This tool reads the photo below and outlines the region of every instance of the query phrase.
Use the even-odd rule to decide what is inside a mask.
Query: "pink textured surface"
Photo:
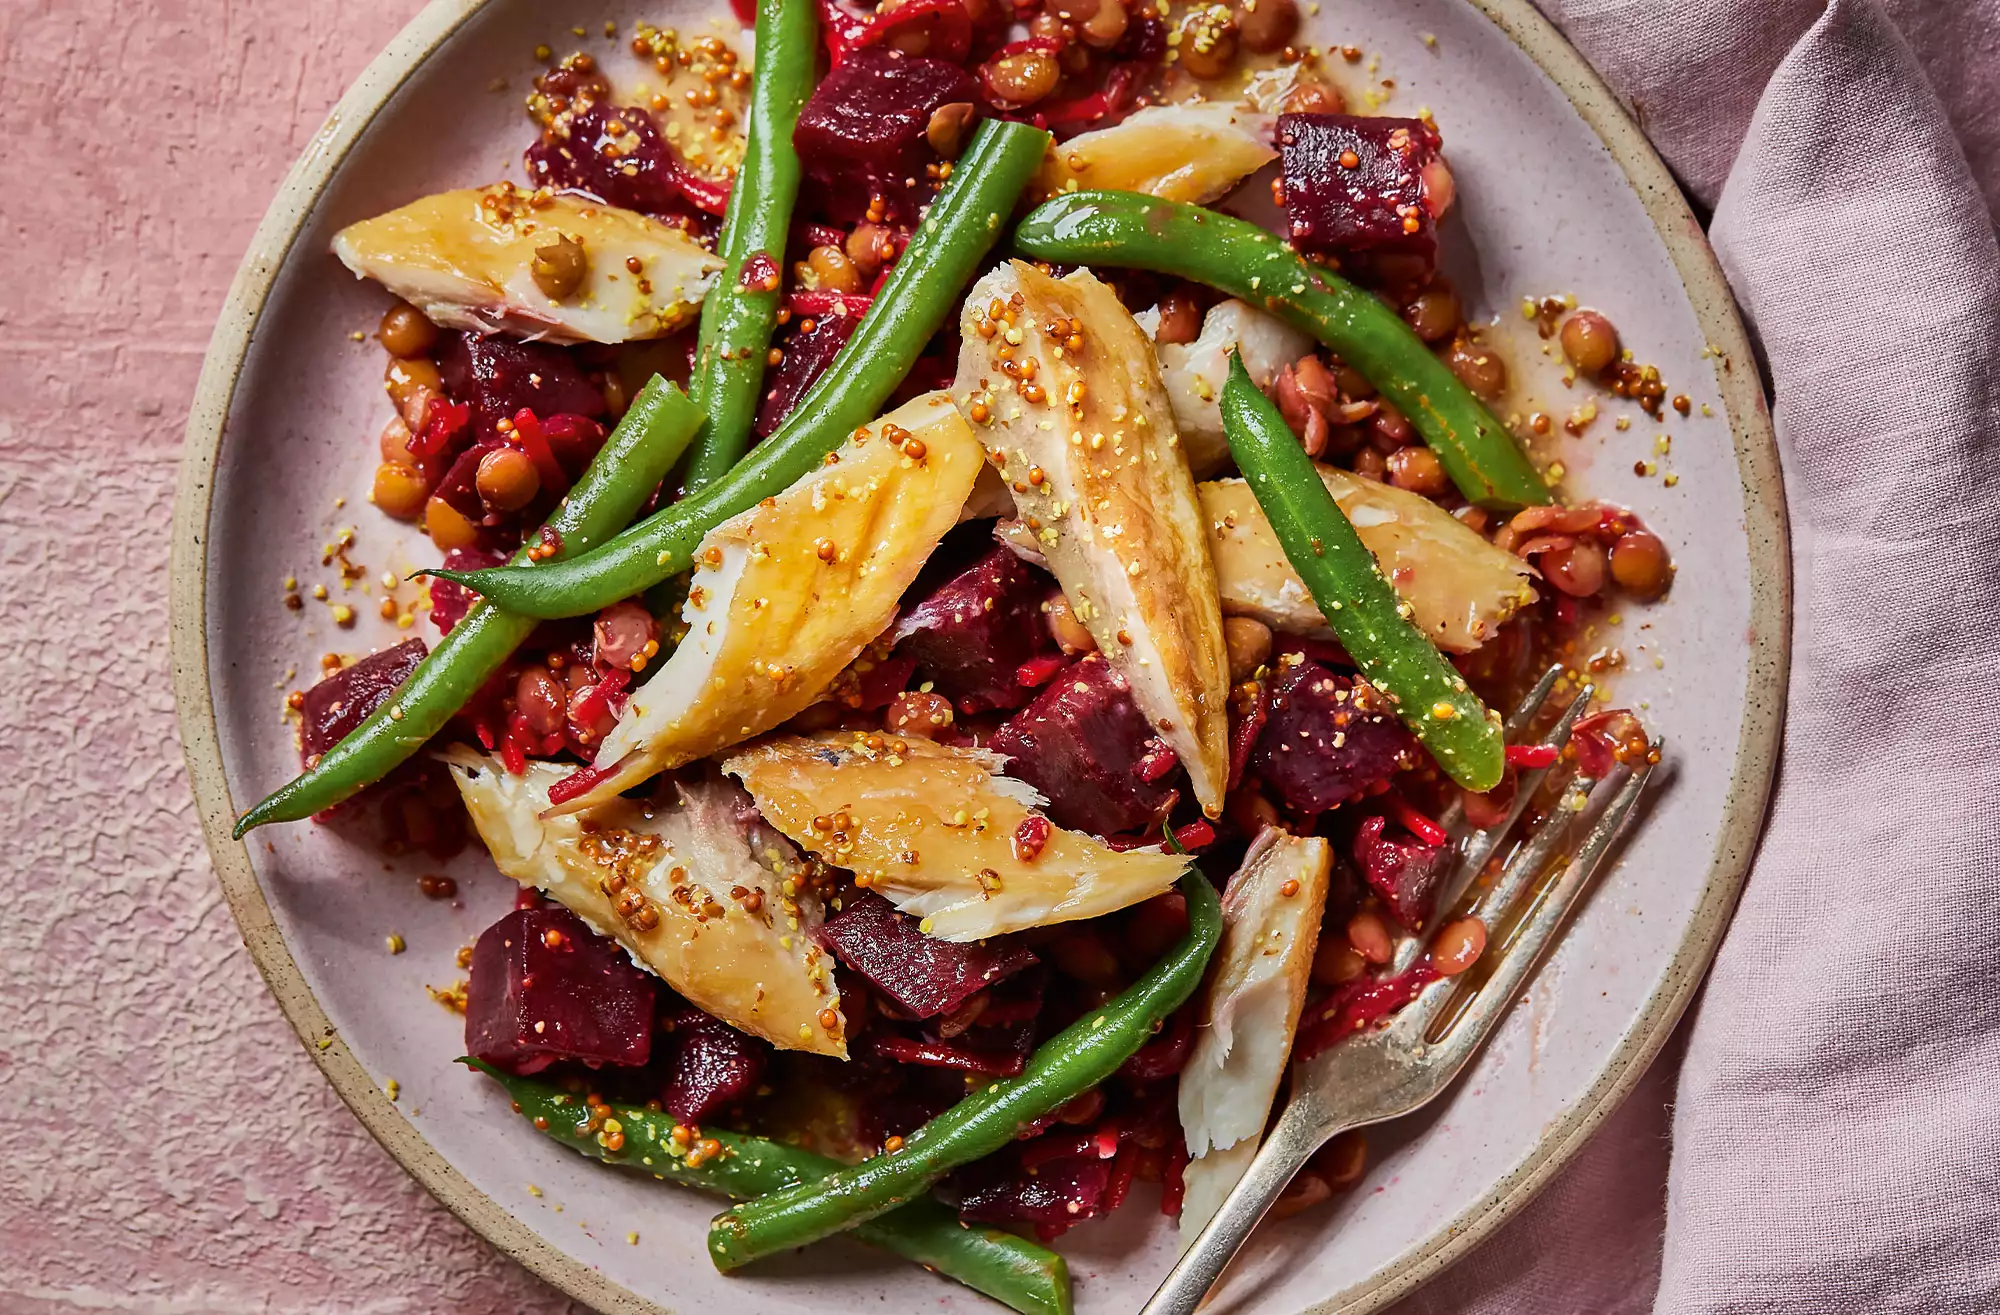
[[[10,263],[18,275],[0,282],[0,400],[0,675],[14,695],[0,706],[0,741],[21,785],[0,794],[7,894],[0,936],[0,1306],[9,1315],[68,1310],[397,1312],[562,1310],[562,1299],[461,1226],[402,1173],[342,1107],[279,1015],[245,952],[211,871],[185,780],[168,677],[166,594],[170,511],[184,419],[214,318],[253,229],[285,171],[343,88],[417,8],[416,0],[300,0],[244,6],[217,0],[17,0],[0,9],[0,86],[16,120],[0,151]]]

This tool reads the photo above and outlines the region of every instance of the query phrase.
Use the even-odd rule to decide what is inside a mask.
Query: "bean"
[[[1311,1158],[1310,1163],[1334,1191],[1346,1190],[1358,1183],[1365,1174],[1368,1157],[1368,1145],[1365,1131],[1358,1129],[1350,1129],[1337,1135]]]
[[[1362,477],[1379,481],[1385,480],[1387,473],[1386,460],[1382,453],[1371,447],[1364,447],[1355,453],[1351,467],[1353,473]]]
[[[845,250],[848,257],[863,274],[872,276],[895,257],[895,240],[890,230],[879,225],[864,222],[856,227],[846,239]]]
[[[1455,976],[1467,970],[1483,955],[1488,939],[1487,927],[1480,919],[1466,916],[1447,924],[1438,931],[1429,950],[1432,967],[1444,977]]]
[[[1370,964],[1380,965],[1390,962],[1394,952],[1393,939],[1384,920],[1375,912],[1365,909],[1351,916],[1346,928],[1347,939],[1352,948]]]
[[[1126,34],[1129,24],[1129,13],[1123,0],[1103,0],[1095,13],[1081,24],[1080,33],[1083,43],[1094,49],[1104,50],[1116,45]]]
[[[1310,973],[1312,983],[1324,987],[1333,987],[1355,979],[1366,970],[1367,962],[1347,939],[1323,935],[1318,942]]]
[[[526,506],[540,490],[540,478],[533,460],[524,452],[516,448],[504,446],[489,451],[481,458],[476,471],[475,484],[482,501],[491,508],[500,512],[511,512]]]
[[[551,300],[560,301],[572,295],[582,286],[589,272],[589,259],[582,245],[566,235],[558,234],[553,242],[535,249],[530,266],[530,275],[537,288]]]
[[[1495,400],[1507,390],[1508,372],[1504,361],[1495,353],[1461,335],[1454,340],[1446,358],[1447,365],[1472,393],[1486,401]]]
[[[1390,484],[1427,497],[1438,497],[1449,490],[1450,482],[1434,453],[1426,447],[1414,445],[1398,449],[1386,458]]]
[[[1190,76],[1206,81],[1219,79],[1232,70],[1237,54],[1239,33],[1235,19],[1225,11],[1219,13],[1204,7],[1196,7],[1187,14],[1180,29],[1180,41],[1177,49],[1180,65]]]
[[[377,467],[370,493],[370,500],[387,515],[400,520],[413,521],[422,513],[428,493],[428,487],[421,473],[412,466],[394,461],[386,461]]]
[[[1256,53],[1272,53],[1280,50],[1291,43],[1300,26],[1300,15],[1295,0],[1241,0],[1234,13],[1244,47]]]
[[[1593,310],[1579,310],[1567,318],[1561,329],[1560,340],[1564,355],[1581,375],[1597,375],[1614,363],[1620,356],[1619,337],[1615,328],[1605,316]]]
[[[1439,280],[1409,302],[1403,309],[1403,317],[1420,339],[1428,343],[1436,343],[1451,338],[1458,330],[1463,322],[1460,302],[1451,287]]]
[[[1164,295],[1158,305],[1159,316],[1155,342],[1160,345],[1177,345],[1192,342],[1199,336],[1202,319],[1201,309],[1193,296],[1182,290],[1177,290]]]
[[[378,339],[391,356],[402,358],[426,356],[439,338],[437,326],[408,302],[398,301],[383,316],[378,327]]]
[[[953,312],[961,291],[1004,231],[1004,220],[1042,161],[1050,136],[1024,124],[987,119],[840,354],[779,430],[713,486],[670,506],[573,562],[510,566],[474,573],[432,572],[465,584],[514,614],[547,618],[585,614],[637,593],[688,568],[692,553],[710,528],[799,480],[861,425],[871,422],[940,326]]]
[[[521,713],[528,731],[539,736],[549,736],[561,730],[565,722],[567,697],[563,685],[543,666],[531,666],[523,670],[516,680],[515,691],[516,710]]]
[[[1223,619],[1223,634],[1231,681],[1237,683],[1247,680],[1269,660],[1273,647],[1273,634],[1269,627],[1257,619],[1243,616],[1230,616]]]
[[[1538,563],[1547,581],[1564,593],[1576,597],[1594,597],[1603,587],[1607,572],[1606,553],[1602,547],[1590,540],[1578,540],[1568,547],[1555,548],[1540,554]]]
[[[801,164],[792,140],[799,114],[813,86],[819,42],[817,5],[810,0],[767,0],[756,5],[755,60],[744,152],[715,249],[724,266],[703,304],[697,338],[696,367],[688,389],[691,400],[706,419],[688,463],[683,486],[689,495],[726,476],[746,451],[759,404],[780,298],[778,287],[744,287],[744,268],[755,258],[782,260],[801,178]]]
[[[1053,92],[1060,77],[1060,70],[1055,60],[1043,52],[1031,50],[1004,56],[981,67],[988,90],[995,100],[1013,108],[1020,108],[1040,100]]]
[[[1292,113],[1337,114],[1344,113],[1346,107],[1344,97],[1338,88],[1317,79],[1302,80],[1287,95],[1284,105],[1285,111]]]
[[[379,450],[383,461],[411,465],[416,464],[417,459],[412,449],[413,434],[408,424],[400,415],[395,415],[384,427],[378,441]]]
[[[923,691],[905,691],[896,695],[885,710],[884,728],[893,733],[929,740],[936,739],[953,724],[955,713],[950,701],[941,694]]]
[[[806,264],[820,288],[839,293],[855,293],[860,291],[862,284],[860,272],[839,246],[823,245],[811,249]]]
[[[440,551],[447,552],[459,549],[468,549],[476,545],[478,537],[478,527],[443,498],[432,496],[425,505],[424,517],[426,532]]]
[[[1076,616],[1074,610],[1064,595],[1056,593],[1049,598],[1044,608],[1050,633],[1065,654],[1074,655],[1096,651],[1096,640],[1089,630]]]
[[[1646,530],[1631,530],[1612,543],[1609,556],[1609,567],[1612,578],[1621,588],[1642,599],[1653,599],[1664,593],[1672,578],[1673,571],[1668,552],[1662,540]]]
[[[593,623],[594,664],[601,667],[640,670],[652,655],[645,651],[649,645],[658,653],[657,624],[652,614],[642,605],[630,601],[617,604],[600,612]]]
[[[420,390],[435,394],[442,392],[442,381],[436,366],[428,359],[421,357],[407,358],[391,358],[385,374],[385,389],[401,411],[404,407],[405,399]],[[419,423],[411,423],[412,430],[422,428]],[[403,414],[409,419],[406,409]]]
[[[1272,1217],[1281,1219],[1299,1214],[1331,1198],[1333,1190],[1323,1177],[1311,1168],[1298,1170],[1270,1209]]]
[[[951,102],[939,107],[931,113],[926,126],[926,141],[944,159],[956,160],[962,152],[964,143],[976,120],[976,108],[969,102]]]

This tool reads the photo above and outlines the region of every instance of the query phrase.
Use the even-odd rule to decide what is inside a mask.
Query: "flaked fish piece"
[[[1219,814],[1227,769],[1226,666],[1215,577],[1206,528],[1150,343],[1111,289],[1084,269],[1058,280],[1016,260],[989,272],[969,295],[962,318],[963,344],[953,395],[976,424],[987,454],[1008,482],[1021,523],[1033,534],[1073,610],[1132,689],[1134,700],[1189,773],[1196,797],[1210,817]]]
[[[892,621],[899,599],[960,513],[983,460],[979,445],[947,397],[934,393],[907,404],[857,433],[837,450],[837,460],[816,468],[784,492],[719,525],[702,540],[682,616],[688,632],[676,650],[636,689],[597,753],[593,770],[604,773],[586,792],[558,807],[567,810],[594,806],[665,770],[703,758],[771,729],[811,705]]]
[[[1172,887],[1187,864],[1186,857],[1148,849],[1114,850],[1092,836],[1054,826],[1038,811],[1045,800],[1030,786],[999,774],[1003,761],[991,752],[850,730],[811,737],[777,737],[742,750],[721,764],[724,772],[741,780],[767,821],[824,862],[854,871],[857,883],[882,895],[939,939],[962,942],[1112,913]]]
[[[721,262],[681,230],[644,215],[580,196],[527,192],[506,183],[438,193],[343,229],[333,238],[333,253],[358,277],[374,279],[442,325],[481,333],[504,332],[531,339],[612,344],[664,335],[690,323],[721,270]],[[581,248],[582,270],[571,259],[538,282],[534,272],[538,252],[558,244],[561,238]],[[573,281],[560,297],[551,296],[542,283],[560,290]]]
[[[735,788],[716,780],[679,785],[676,803],[616,800],[587,814],[548,815],[548,790],[568,770],[558,764],[531,762],[523,774],[510,774],[499,760],[459,746],[443,754],[480,836],[502,873],[557,900],[704,1011],[779,1048],[847,1058],[845,1027],[831,960],[812,934],[823,921],[823,903],[805,887],[806,866],[783,839],[756,822],[739,821]]]
[[[1198,478],[1208,476],[1232,464],[1219,407],[1220,392],[1228,377],[1228,356],[1239,349],[1247,371],[1260,389],[1268,390],[1284,368],[1315,348],[1314,340],[1276,317],[1232,298],[1209,308],[1194,342],[1156,346],[1162,377],[1189,465]],[[1158,317],[1151,311],[1137,318],[1152,333]]]
[[[1278,155],[1272,145],[1276,120],[1246,104],[1206,103],[1152,106],[1138,110],[1113,127],[1086,132],[1053,146],[1033,186],[1041,198],[1081,188],[1135,191],[1175,201],[1204,205],[1224,195]]]
[[[1321,464],[1319,475],[1409,609],[1411,620],[1444,651],[1463,654],[1477,649],[1523,606],[1535,600],[1534,569],[1521,558],[1498,548],[1435,503],[1419,495]],[[1199,495],[1209,527],[1224,613],[1255,617],[1281,633],[1331,636],[1331,627],[1291,566],[1247,483],[1233,478],[1200,484]]]
[[[1223,929],[1199,1011],[1195,1043],[1179,1081],[1178,1108],[1190,1155],[1180,1227],[1183,1245],[1201,1231],[1253,1158],[1285,1069],[1304,1000],[1328,889],[1333,851],[1325,838],[1295,836],[1267,827],[1252,845],[1222,895]]]

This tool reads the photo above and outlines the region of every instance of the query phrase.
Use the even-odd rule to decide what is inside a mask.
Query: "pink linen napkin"
[[[1751,879],[1705,991],[1675,1045],[1558,1182],[1486,1246],[1398,1308],[1398,1315],[1625,1315],[1638,1312],[1961,1313],[2000,1311],[2000,808],[2000,293],[1993,209],[2000,204],[2000,0],[1541,0],[1542,6],[1620,93],[1697,200],[1714,208],[1710,236],[1766,358],[1790,506],[1796,595],[1793,672],[1779,783]]]

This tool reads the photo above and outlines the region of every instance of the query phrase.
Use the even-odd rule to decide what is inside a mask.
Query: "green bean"
[[[428,742],[532,633],[537,621],[476,603],[415,669],[403,686],[306,771],[256,805],[235,824],[235,837],[268,823],[300,820],[339,803],[382,778]],[[585,549],[625,526],[684,452],[702,417],[681,390],[656,375],[640,390],[590,466],[547,522],[558,537],[556,558]],[[514,560],[526,561],[526,548]]]
[[[801,165],[792,140],[797,120],[812,87],[817,48],[817,15],[814,0],[764,0],[757,6],[754,77],[743,161],[732,190],[716,251],[724,263],[720,277],[703,304],[696,365],[689,393],[706,418],[690,459],[684,488],[691,494],[727,473],[743,455],[759,404],[768,350],[781,294],[777,285],[746,287],[744,266],[760,255],[773,271],[782,269],[791,216],[800,183]]]
[[[612,1105],[567,1093],[551,1083],[509,1075],[475,1058],[460,1061],[495,1079],[508,1093],[517,1111],[555,1141],[602,1162],[740,1200],[822,1177],[840,1168],[839,1161],[766,1139],[706,1127],[675,1138],[676,1119],[666,1113],[626,1104]],[[965,1226],[948,1207],[929,1199],[913,1202],[856,1229],[859,1239],[934,1270],[1027,1315],[1070,1315],[1072,1302],[1066,1262],[1060,1255],[1002,1230]],[[699,1149],[709,1139],[715,1143],[712,1155]]]
[[[1551,502],[1548,486],[1508,431],[1390,308],[1372,295],[1323,268],[1307,263],[1264,228],[1211,210],[1129,192],[1083,191],[1054,198],[1030,213],[1015,229],[1014,244],[1034,258],[1071,263],[1143,268],[1201,282],[1271,312],[1331,348],[1406,415],[1468,500],[1503,511]]]
[[[927,342],[954,310],[960,292],[995,243],[1023,188],[1039,168],[1050,136],[1024,124],[988,120],[979,130],[850,340],[781,428],[714,485],[657,513],[596,551],[571,562],[466,572],[432,572],[465,584],[511,612],[551,619],[593,612],[685,569],[703,536],[715,526],[801,479],[857,428],[875,418]]]
[[[1409,620],[1408,611],[1277,410],[1252,381],[1239,356],[1233,354],[1220,405],[1230,450],[1292,565],[1363,675],[1384,694],[1403,722],[1454,782],[1481,793],[1499,784],[1504,768],[1504,735],[1500,718],[1488,709],[1422,630]]]
[[[763,1257],[861,1225],[923,1194],[950,1170],[1004,1148],[1026,1128],[1066,1102],[1108,1079],[1197,988],[1220,935],[1221,916],[1218,896],[1206,877],[1190,866],[1179,883],[1187,902],[1189,929],[1179,945],[1115,1000],[1091,1012],[1039,1047],[1020,1076],[986,1085],[909,1136],[899,1149],[808,1182],[763,1195],[715,1218],[709,1232],[709,1254],[719,1270],[729,1271]]]

